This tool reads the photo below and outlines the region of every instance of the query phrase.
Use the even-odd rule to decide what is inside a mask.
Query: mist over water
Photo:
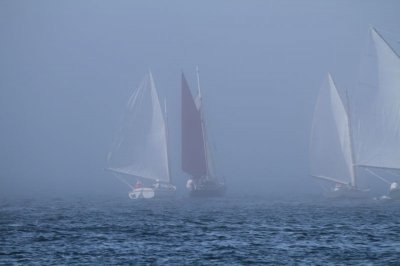
[[[395,265],[398,261],[400,226],[400,210],[398,204],[391,204],[320,201],[315,202],[311,199],[292,201],[264,199],[251,197],[196,200],[187,198],[170,201],[133,201],[123,197],[86,197],[84,198],[22,201],[3,201],[0,207],[0,232],[2,236],[0,259],[3,263],[28,263],[34,261],[41,264],[177,264],[250,264],[271,263],[275,265],[299,264],[363,264],[367,261],[373,263]]]
[[[320,184],[309,177],[309,147],[312,118],[319,87],[329,71],[339,88],[351,90],[358,81],[361,54],[365,50],[369,25],[375,26],[400,52],[400,1],[311,1],[158,1],[20,1],[2,0],[0,4],[0,263],[81,264],[253,264],[261,263],[282,264],[363,264],[367,263],[396,264],[400,250],[400,210],[398,204],[373,201],[338,202],[323,199]],[[133,201],[126,197],[130,188],[106,171],[106,158],[122,118],[126,102],[150,69],[161,101],[167,101],[171,174],[179,195],[172,201]],[[226,179],[228,195],[223,199],[189,200],[185,185],[188,176],[181,171],[180,79],[182,70],[193,93],[197,87],[196,70],[199,66],[205,118],[217,174]],[[364,182],[381,195],[388,190],[384,183],[370,176]]]
[[[126,193],[127,188],[104,170],[106,158],[130,92],[138,86],[146,72],[151,68],[161,99],[167,97],[172,151],[172,172],[177,184],[182,190],[186,178],[180,169],[180,71],[184,70],[192,90],[196,88],[195,66],[199,66],[202,90],[209,135],[214,145],[214,155],[218,173],[226,177],[230,192],[241,193],[241,189],[262,195],[272,193],[314,193],[321,190],[309,176],[309,137],[313,110],[319,87],[328,70],[334,75],[338,86],[348,88],[356,84],[361,53],[366,41],[369,25],[373,25],[385,32],[397,34],[400,24],[397,12],[400,4],[396,1],[332,1],[328,3],[313,1],[243,1],[189,3],[178,1],[109,2],[87,1],[42,1],[32,2],[0,1],[1,58],[0,69],[0,123],[1,167],[0,190],[2,195],[119,194]]]

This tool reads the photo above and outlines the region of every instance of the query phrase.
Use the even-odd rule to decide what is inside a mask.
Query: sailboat
[[[393,47],[383,37],[375,28],[370,27],[369,32],[368,46],[362,57],[359,82],[353,94],[352,111],[354,114],[354,133],[356,156],[356,165],[387,183],[389,190],[389,197],[400,199],[400,191],[399,182],[388,181],[389,172],[394,173],[399,177],[400,169],[400,58]]]
[[[333,182],[337,185],[332,189],[331,195],[342,197],[363,197],[369,194],[366,189],[360,189],[360,170],[377,177],[389,185],[388,198],[400,199],[400,189],[399,182],[392,182],[378,173],[388,171],[399,173],[400,166],[400,58],[396,52],[375,28],[371,27],[369,31],[369,39],[367,51],[362,58],[359,82],[355,89],[346,94],[346,106],[342,99],[330,75],[322,87],[317,102],[314,115],[311,143],[311,172],[314,177]]]
[[[226,188],[224,183],[215,174],[212,157],[211,147],[208,141],[206,126],[204,118],[201,93],[199,83],[199,76],[197,70],[198,94],[195,100],[193,97],[186,79],[183,72],[181,82],[181,108],[182,122],[181,126],[182,170],[191,176],[187,179],[186,187],[189,191],[191,197],[214,197],[224,195]]]
[[[368,189],[360,189],[359,181],[354,160],[354,156],[349,115],[344,103],[336,87],[330,74],[328,74],[321,87],[318,97],[314,113],[311,137],[310,154],[311,152],[311,175],[316,178],[330,182],[335,185],[327,191],[326,196],[334,198],[362,198],[368,196]]]
[[[166,119],[166,106],[163,114],[159,99],[151,71],[149,71],[138,88],[133,92],[128,101],[122,123],[107,157],[108,170],[116,174],[118,178],[132,189],[128,194],[131,199],[147,199],[174,196],[176,188],[172,183],[169,163],[168,140],[168,133]],[[136,185],[132,184],[132,180],[136,180]]]

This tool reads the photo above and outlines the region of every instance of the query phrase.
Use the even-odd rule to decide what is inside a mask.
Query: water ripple
[[[233,198],[202,200],[179,199],[167,202],[157,201],[133,201],[125,199],[81,199],[70,200],[17,200],[0,202],[0,264],[166,264],[197,264],[234,265],[271,263],[275,265],[294,264],[397,264],[400,248],[400,205],[371,203],[366,204],[298,202],[282,202],[259,199]]]

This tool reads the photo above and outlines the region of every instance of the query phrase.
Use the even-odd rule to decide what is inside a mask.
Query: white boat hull
[[[400,199],[400,187],[397,182],[395,182],[391,184],[389,192],[387,195],[384,195],[375,199],[382,201],[399,201]]]
[[[151,188],[136,188],[131,191],[128,195],[130,199],[143,199],[164,198],[170,198],[175,196],[176,189],[174,188],[167,189],[159,188],[161,189]]]
[[[190,191],[190,197],[197,198],[219,197],[221,197],[225,195],[226,189],[224,186],[218,186],[220,187],[210,188],[197,189]]]
[[[396,190],[391,190],[389,193],[388,197],[390,197],[390,199],[396,200],[400,200],[400,189],[394,189]]]
[[[352,188],[342,187],[344,188],[335,188],[325,194],[328,198],[341,199],[365,199],[370,198],[370,195],[369,190],[364,190]]]

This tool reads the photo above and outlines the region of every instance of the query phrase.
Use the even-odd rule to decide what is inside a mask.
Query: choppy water
[[[1,200],[0,209],[0,264],[16,263],[27,264],[31,263],[44,264],[162,264],[260,264],[264,263],[279,264],[387,264],[400,265],[400,204],[392,203],[355,203],[308,201],[281,202],[258,198],[230,198],[201,200],[177,199],[173,201],[133,201],[126,198],[99,198],[31,200]]]

